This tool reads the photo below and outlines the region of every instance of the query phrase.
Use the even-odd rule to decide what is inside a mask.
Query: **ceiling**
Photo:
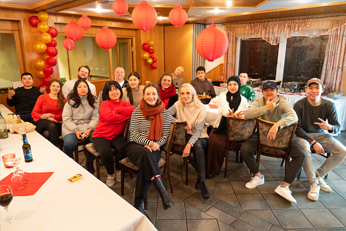
[[[334,15],[345,14],[346,10],[346,1],[324,0],[225,0],[180,0],[179,3],[187,13],[188,17],[188,22],[211,24],[213,18],[215,23],[223,23],[262,20],[278,18],[283,18],[309,16]],[[37,0],[0,0],[0,8],[17,9],[36,12],[45,10],[49,13],[76,14],[86,14],[90,16],[95,16],[107,18],[112,18],[116,20],[131,20],[131,13],[136,6],[142,1],[138,0],[126,0],[129,6],[129,10],[123,17],[119,17],[112,9],[113,0],[104,0],[100,1],[90,0],[47,0],[43,1]],[[148,0],[147,2],[154,7],[157,12],[159,17],[158,23],[169,24],[168,16],[171,9],[177,4],[177,0]]]

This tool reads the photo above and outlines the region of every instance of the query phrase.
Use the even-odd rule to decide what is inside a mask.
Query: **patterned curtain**
[[[198,66],[205,66],[205,62],[204,58],[199,55],[196,48],[196,40],[198,35],[205,29],[205,25],[203,24],[195,24],[194,22],[193,27],[193,36],[192,55],[192,67],[191,80],[195,79],[196,77],[196,70]]]
[[[229,43],[228,49],[224,55],[223,75],[223,81],[226,82],[227,78],[233,75],[235,75],[236,71],[235,68],[236,66],[235,61],[236,63],[236,43],[237,39],[235,35],[234,37],[234,33],[228,33],[227,32],[227,36]],[[230,25],[225,25],[225,30],[227,31],[231,31],[233,32],[234,28],[230,27]]]
[[[322,71],[321,76],[321,80],[328,86],[328,90],[335,91],[342,91],[343,83],[343,77],[346,70],[346,23],[340,27],[333,30],[329,31],[329,38]]]

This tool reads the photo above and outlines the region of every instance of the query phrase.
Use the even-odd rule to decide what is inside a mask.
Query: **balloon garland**
[[[153,42],[152,40],[142,44],[142,49],[143,51],[141,55],[142,59],[145,60],[146,64],[148,64],[151,69],[153,70],[157,69],[158,65],[157,64],[157,58],[153,55],[155,51],[154,48],[154,40]]]

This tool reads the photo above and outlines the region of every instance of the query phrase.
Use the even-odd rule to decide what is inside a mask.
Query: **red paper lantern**
[[[113,7],[114,12],[120,16],[122,16],[127,13],[128,9],[128,5],[126,1],[124,0],[115,0],[112,7]]]
[[[151,69],[153,70],[157,69],[158,66],[156,62],[154,64],[153,62],[150,66]]]
[[[216,25],[212,24],[206,29],[201,32],[198,36],[196,40],[196,45],[197,51],[201,56],[209,61],[213,61],[218,58],[222,56],[226,51],[228,47],[228,41],[227,37],[224,32],[217,28]]]
[[[50,34],[52,38],[53,38],[57,37],[58,33],[59,32],[55,29],[57,28],[51,27],[49,27],[48,31],[46,32]]]
[[[141,2],[142,3],[135,7],[132,13],[132,20],[135,26],[139,29],[145,32],[146,32],[151,29],[156,25],[157,21],[157,15],[156,10],[145,1],[141,1]]]
[[[148,43],[143,43],[142,46],[142,50],[147,51],[148,51],[150,47]]]
[[[57,60],[53,57],[49,57],[46,59],[46,63],[47,65],[52,67],[56,65],[57,64]]]
[[[51,39],[53,40],[49,43],[46,43],[47,47],[56,47],[57,45],[57,41],[55,39]]]
[[[85,30],[88,30],[91,26],[91,22],[90,17],[89,19],[87,15],[83,15],[78,21],[78,25]]]
[[[151,47],[148,51],[149,54],[154,54],[154,49],[152,48]]]
[[[53,68],[49,66],[47,66],[43,69],[43,73],[48,76],[52,74],[53,74]]]
[[[50,76],[46,76],[42,78],[42,85],[44,85],[48,86],[50,81],[51,81],[52,78]]]
[[[72,50],[75,46],[75,45],[74,41],[68,38],[66,38],[63,43],[63,46],[68,50]]]
[[[187,19],[187,15],[185,10],[181,8],[183,7],[178,3],[170,12],[169,15],[169,20],[173,26],[174,25],[176,27],[180,27],[185,24],[185,23]]]
[[[42,21],[37,17],[39,16],[31,16],[28,20],[29,23],[32,27],[37,28],[38,24]]]
[[[114,32],[112,31],[107,27],[103,27],[102,29],[97,32],[96,37],[96,43],[102,48],[106,50],[108,50],[114,47],[117,41],[117,38]]]
[[[73,20],[65,26],[64,30],[66,37],[74,41],[76,41],[82,38],[84,33],[82,28],[74,21]]]
[[[57,56],[58,52],[58,50],[54,47],[47,47],[46,52],[48,56],[53,57]]]

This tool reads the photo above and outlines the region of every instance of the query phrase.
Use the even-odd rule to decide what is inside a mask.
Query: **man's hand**
[[[281,126],[279,124],[275,123],[268,132],[267,137],[267,138],[271,140],[275,140],[277,131],[279,130],[277,129]]]
[[[313,148],[317,154],[324,154],[325,152],[322,145],[320,143],[316,142],[313,146]]]
[[[82,133],[78,130],[75,131],[75,132],[77,139],[83,139]]]
[[[8,88],[8,98],[11,99],[13,99],[11,98],[15,95],[15,91],[12,89]]]
[[[187,121],[187,124],[185,128],[187,131],[191,132],[191,126]]]
[[[41,87],[39,91],[42,93],[40,94],[47,94],[46,89],[45,87]]]
[[[278,103],[277,103],[279,99],[280,98],[276,97],[274,99],[270,101],[271,100],[266,101],[266,108],[267,112],[269,110],[271,110],[275,108],[280,104]]]
[[[317,122],[313,123],[319,125],[321,129],[327,130],[331,130],[333,129],[332,125],[329,124],[325,121],[320,118],[317,118],[322,122],[320,123]]]
[[[90,135],[91,131],[90,127],[84,134],[84,138],[88,138]]]

